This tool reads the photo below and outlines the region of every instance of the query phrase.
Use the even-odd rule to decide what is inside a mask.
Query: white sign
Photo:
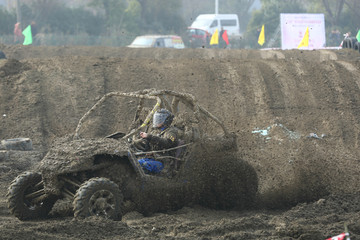
[[[325,26],[324,14],[284,14],[280,14],[281,34],[281,43],[282,49],[296,49],[302,40],[306,30],[309,26],[309,47],[303,47],[300,49],[318,49],[326,47]]]

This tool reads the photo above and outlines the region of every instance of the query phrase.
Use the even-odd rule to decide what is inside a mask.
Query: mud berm
[[[255,239],[324,239],[344,232],[344,224],[348,227],[351,239],[360,239],[359,203],[360,75],[359,53],[350,49],[302,51],[298,50],[271,50],[187,49],[182,50],[110,48],[106,47],[52,47],[0,45],[7,58],[0,60],[0,139],[31,138],[33,151],[0,150],[0,239]],[[134,137],[158,101],[177,112],[177,124],[187,130],[179,159],[163,159],[178,167],[175,172],[165,171],[162,176],[150,176],[137,172],[130,160],[142,156],[134,150],[132,157],[128,155],[129,138]],[[29,203],[17,205],[19,199],[11,201],[6,196],[14,179],[19,183],[33,181],[36,191],[23,193],[31,199],[41,197],[40,205]],[[132,97],[126,101],[121,97],[102,98],[117,93],[130,93],[141,94],[164,90],[172,96],[149,99],[150,105]],[[121,207],[112,209],[112,201],[122,202]],[[176,106],[179,95],[188,99]],[[93,189],[106,189],[99,195],[93,194]],[[91,199],[95,201],[92,208],[84,207]],[[143,182],[141,175],[153,179]],[[192,106],[200,106],[204,111],[197,110]],[[34,220],[33,209],[38,209]],[[136,192],[139,187],[145,191]]]

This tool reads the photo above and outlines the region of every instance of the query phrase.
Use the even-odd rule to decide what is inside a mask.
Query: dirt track
[[[360,184],[359,164],[360,154],[360,54],[354,50],[284,51],[274,51],[199,49],[172,50],[164,49],[147,49],[143,50],[122,48],[5,46],[0,44],[0,50],[4,51],[9,60],[0,60],[0,139],[27,137],[32,139],[35,150],[24,158],[16,158],[18,153],[12,153],[10,160],[0,161],[0,239],[21,239],[30,235],[35,239],[137,239],[142,237],[150,239],[323,239],[343,232],[345,222],[349,228],[351,239],[360,239]],[[237,134],[241,157],[254,167],[259,177],[259,196],[256,208],[243,212],[211,210],[196,206],[169,213],[160,213],[145,218],[135,212],[125,215],[122,222],[105,221],[93,218],[84,221],[74,220],[70,217],[51,219],[47,221],[21,222],[8,214],[5,198],[6,190],[11,180],[20,172],[30,168],[50,146],[55,138],[73,132],[80,117],[105,93],[112,91],[134,91],[147,88],[167,89],[188,92],[196,96],[200,104],[224,121],[228,129]]]

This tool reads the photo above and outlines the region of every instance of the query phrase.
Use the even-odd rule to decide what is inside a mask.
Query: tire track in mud
[[[241,61],[232,59],[230,60],[220,60],[219,63],[210,70],[202,73],[206,76],[201,79],[205,79],[208,85],[206,89],[208,96],[217,96],[216,101],[212,102],[210,108],[222,109],[221,113],[217,114],[225,121],[225,124],[237,131],[244,129],[243,123],[247,121],[249,118],[265,118],[268,112],[264,98],[263,86],[262,81],[262,77],[259,73],[259,69],[254,62],[249,60]],[[205,87],[201,90],[204,91]]]
[[[35,139],[32,140],[36,142],[40,140],[39,144],[43,149],[47,149],[49,146],[48,142],[49,136],[49,132],[46,130],[50,129],[51,125],[49,120],[50,118],[50,113],[48,103],[48,99],[46,96],[47,91],[47,87],[43,78],[42,77],[41,70],[38,69],[30,72],[29,76],[30,74],[32,79],[40,79],[37,81],[38,85],[38,90],[35,96],[37,98],[35,107],[37,114],[39,122],[39,126],[37,128],[40,134],[40,138],[39,140]]]
[[[322,93],[322,99],[319,99],[319,103],[322,100],[322,104],[334,112],[330,122],[329,122],[327,131],[331,132],[334,128],[333,136],[339,139],[344,147],[353,146],[357,140],[359,132],[359,119],[355,116],[359,116],[359,97],[356,90],[358,86],[356,81],[352,80],[358,78],[352,73],[354,69],[350,63],[341,64],[341,61],[335,62],[329,61],[327,62],[323,62],[317,66],[319,72],[319,70],[324,73],[322,78],[324,85]],[[353,128],[349,128],[349,126],[353,126]]]
[[[106,101],[106,104],[102,104],[101,108],[100,109],[100,113],[96,113],[94,114],[98,114],[99,120],[98,120],[96,135],[99,136],[105,136],[109,134],[109,119],[101,116],[104,116],[111,111],[114,107],[113,101],[111,101],[112,99]],[[101,78],[97,80],[100,81],[102,85],[102,89],[99,89],[99,95],[102,96],[112,91],[110,86],[111,82],[107,73],[107,68],[111,68],[112,64],[113,63],[109,61],[103,62],[101,62],[95,66],[98,70],[96,71],[100,74]]]
[[[72,134],[80,117],[88,108],[94,104],[93,100],[100,95],[97,91],[98,80],[92,82],[88,77],[98,79],[98,74],[92,70],[90,66],[85,66],[86,70],[75,64],[69,65],[67,61],[63,62],[61,58],[52,58],[44,60],[35,60],[31,62],[32,68],[30,79],[38,79],[39,87],[39,104],[41,121],[42,139],[41,141],[47,149],[53,140],[57,137],[63,136],[65,134]],[[69,57],[68,62],[82,62],[82,57]],[[77,94],[80,90],[84,94]],[[83,72],[87,72],[88,75],[84,75]],[[93,59],[89,58],[90,64]],[[89,90],[96,90],[96,93]]]
[[[260,55],[262,59],[285,59],[285,55],[281,52],[280,51],[266,50],[262,50],[261,52],[260,50]]]
[[[47,124],[42,116],[46,113],[44,106],[47,103],[43,97],[44,91],[42,87],[41,74],[32,68],[32,64],[25,61],[20,62],[11,58],[5,62],[5,70],[6,72],[10,71],[7,77],[11,77],[7,83],[2,82],[2,96],[5,97],[3,106],[6,106],[4,110],[8,115],[2,129],[1,136],[8,138],[12,138],[27,137],[31,139],[33,143],[34,149],[41,151],[48,145],[46,139],[49,137],[47,129]],[[19,123],[26,123],[27,127],[23,128],[19,127]]]
[[[265,90],[263,86],[264,80],[257,65],[254,61],[245,61],[240,63],[237,67],[237,73],[240,77],[238,87],[243,97],[241,100],[240,105],[245,108],[244,115],[251,116],[255,118],[263,119],[267,119],[268,113],[267,100],[265,94]]]
[[[345,120],[339,119],[342,124],[341,129],[343,129],[343,139],[345,139],[345,145],[352,145],[356,148],[359,148],[360,144],[360,119],[358,116],[360,112],[360,108],[359,107],[360,103],[360,99],[358,93],[360,86],[360,80],[358,76],[360,76],[360,70],[349,62],[337,61],[335,65],[335,68],[339,76],[335,79],[343,80],[338,84],[345,89],[342,92],[345,98],[344,108],[350,108],[350,111],[346,111],[352,115],[350,119],[355,123],[351,125],[354,127],[353,131],[347,130],[346,125],[349,124],[343,121]],[[351,142],[350,139],[354,139],[354,142]],[[345,137],[349,135],[352,137]]]
[[[288,65],[288,61],[279,60],[275,61],[267,60],[269,61],[263,62],[263,63],[267,65],[272,71],[273,78],[278,80],[278,81],[277,85],[281,88],[278,90],[280,90],[284,99],[283,101],[284,103],[284,108],[286,109],[290,109],[298,104],[296,86],[296,80],[294,80],[294,75],[292,74],[292,70]]]
[[[243,110],[237,106],[236,100],[240,95],[239,93],[233,94],[233,90],[238,88],[239,83],[234,80],[238,77],[236,71],[229,71],[229,66],[231,66],[231,61],[220,60],[217,64],[212,67],[208,69],[201,69],[201,74],[198,74],[198,78],[199,84],[203,86],[198,89],[197,92],[202,95],[206,92],[205,96],[209,96],[214,101],[205,101],[204,107],[206,108],[224,122],[225,125],[232,128],[237,126],[238,118],[233,116],[237,114]],[[221,109],[216,113],[215,109]],[[196,61],[198,65],[201,62]],[[212,61],[206,60],[210,63]],[[229,85],[231,86],[229,89]]]
[[[289,67],[292,71],[291,77],[295,78],[296,87],[298,91],[295,92],[297,93],[302,90],[301,94],[305,95],[304,96],[302,100],[303,102],[301,103],[307,103],[305,107],[317,106],[317,107],[314,108],[318,108],[317,104],[315,95],[317,94],[312,90],[311,85],[312,80],[311,79],[311,72],[307,71],[308,67],[308,63],[301,62],[297,60],[296,60],[291,63]]]
[[[92,96],[93,100],[92,102],[87,101],[87,99],[83,99],[84,102],[80,103],[89,102],[87,110],[91,107],[106,94],[115,91],[121,91],[121,83],[126,82],[120,78],[120,75],[123,69],[117,65],[121,64],[121,60],[110,58],[105,58],[101,57],[99,58],[93,58],[91,63],[87,66],[85,66],[85,70],[88,74],[85,75],[88,79],[84,81],[84,84],[88,85],[88,94]],[[109,98],[85,119],[81,132],[81,136],[94,137],[103,137],[111,133],[115,132],[116,127],[118,124],[118,119],[115,118],[119,112],[117,105],[119,98],[115,97]],[[81,112],[80,118],[85,112]],[[120,74],[116,74],[119,70]]]
[[[282,94],[284,97],[284,109],[287,111],[291,111],[295,113],[295,110],[304,110],[303,112],[299,111],[299,117],[307,111],[316,111],[321,110],[321,106],[319,106],[319,99],[316,98],[317,93],[313,91],[314,87],[317,83],[312,80],[312,73],[306,70],[309,68],[309,63],[305,62],[299,62],[298,60],[290,61],[292,62],[279,60],[277,61],[269,61],[263,62],[272,70],[272,74],[274,78],[278,80],[278,85],[280,86]]]
[[[330,89],[326,89],[326,84],[323,80],[325,75],[331,75],[331,78],[342,79],[342,78],[333,74],[331,69],[326,68],[328,62],[322,62],[316,71],[309,71],[306,69],[312,69],[311,63],[305,61],[294,65],[292,62],[279,60],[275,61],[271,60],[261,61],[255,62],[258,69],[254,72],[260,73],[262,77],[252,77],[260,82],[258,85],[265,87],[262,98],[267,99],[268,106],[263,106],[261,110],[268,109],[273,112],[260,120],[279,121],[292,129],[301,131],[306,134],[306,130],[323,130],[324,117],[329,110],[329,105],[322,106],[326,95],[330,95],[338,91],[341,84],[336,85]],[[255,154],[254,159],[260,159],[263,168],[268,165],[267,169],[277,176],[277,179],[272,179],[268,172],[259,174],[261,181],[259,188],[261,193],[266,194],[269,189],[269,201],[277,200],[279,202],[286,201],[295,203],[298,197],[304,200],[319,197],[317,194],[324,194],[326,189],[322,187],[322,180],[328,177],[327,173],[318,176],[318,178],[309,176],[304,178],[309,171],[315,174],[316,170],[321,170],[326,163],[319,164],[311,161],[317,156],[311,156],[306,153],[311,151],[306,147],[306,143],[289,142],[283,141],[283,147],[274,145],[270,143],[261,146],[262,153]],[[325,89],[325,94],[317,96],[313,89],[319,89],[319,85],[321,89]],[[297,169],[290,165],[293,160],[298,163]],[[342,96],[335,97],[341,103],[345,101]],[[277,161],[276,158],[281,159],[289,159],[289,164],[283,161]],[[302,159],[305,155],[305,166],[301,165]],[[309,190],[305,186],[308,184],[314,191]],[[289,196],[284,198],[280,197],[282,193]],[[309,114],[314,116],[304,119]],[[336,186],[336,179],[331,183]],[[313,72],[317,75],[312,79]],[[275,135],[271,141],[276,141]],[[317,189],[325,189],[324,191],[317,191]],[[270,156],[266,151],[272,152]],[[249,71],[250,66],[244,71]],[[350,140],[355,136],[349,136]],[[277,190],[272,192],[275,186]],[[248,107],[251,103],[247,102]],[[342,171],[346,168],[341,167]],[[277,168],[273,168],[276,164]]]
[[[264,82],[265,91],[268,102],[268,108],[272,111],[272,115],[277,116],[279,116],[277,112],[280,110],[282,111],[285,107],[286,106],[284,94],[282,90],[281,82],[278,81],[276,77],[277,73],[273,71],[266,61],[261,60],[257,62],[260,71],[259,71],[262,76],[262,78]]]
[[[8,65],[15,65],[13,64],[12,64],[8,61],[4,59],[5,60],[0,60],[0,75],[1,79],[2,87],[0,87],[0,102],[2,103],[0,107],[0,116],[2,128],[1,126],[0,131],[0,136],[5,136],[3,137],[9,138],[10,134],[11,131],[8,131],[12,128],[15,128],[15,125],[11,124],[15,121],[10,121],[11,117],[15,117],[16,116],[12,116],[12,106],[9,104],[15,101],[14,99],[16,96],[16,90],[14,87],[16,84],[7,77],[6,77],[8,69],[9,68],[14,68]]]
[[[243,93],[245,89],[241,87],[241,77],[239,74],[237,67],[234,62],[230,61],[230,62],[224,64],[224,70],[221,75],[221,77],[227,83],[222,85],[223,91],[227,92],[227,88],[230,88],[232,92],[228,91],[227,98],[227,102],[230,104],[224,104],[225,112],[232,112],[237,115],[233,121],[229,123],[232,129],[236,131],[239,126],[240,117],[244,115],[245,111],[244,107],[245,97]],[[227,121],[230,117],[226,117]]]
[[[51,81],[57,73],[62,72],[60,64],[56,59],[48,59],[45,65],[43,61],[37,62],[31,63],[33,68],[31,75],[31,79],[39,79],[37,82],[39,83],[38,92],[38,98],[37,102],[39,110],[39,116],[41,139],[41,146],[43,146],[43,149],[48,149],[56,134],[57,135],[64,131],[59,124],[59,120],[61,117],[56,115],[57,109],[55,100],[51,97],[57,95],[63,96],[64,100],[62,104],[66,104],[66,100],[71,99],[72,95],[69,99],[65,94],[65,91],[63,86],[64,76],[58,81]],[[51,91],[56,88],[55,92]],[[46,75],[50,72],[50,76]]]

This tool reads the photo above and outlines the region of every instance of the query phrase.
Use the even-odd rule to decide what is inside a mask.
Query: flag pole
[[[21,17],[21,13],[20,8],[21,10],[20,6],[21,8],[20,4],[20,0],[16,0],[15,2],[16,6],[16,12],[17,18],[17,22],[21,22],[22,21]]]
[[[347,225],[346,224],[345,222],[344,224],[345,232],[346,240],[350,240],[350,238]]]

